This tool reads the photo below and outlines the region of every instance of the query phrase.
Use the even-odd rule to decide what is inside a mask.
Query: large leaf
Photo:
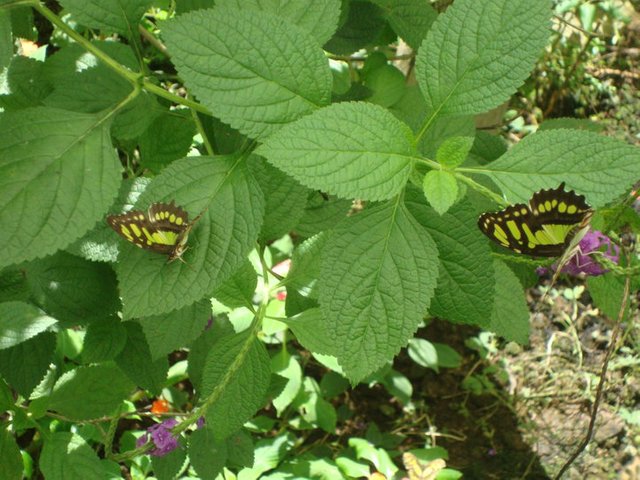
[[[372,0],[383,9],[385,16],[396,33],[406,41],[412,48],[417,49],[425,37],[432,24],[436,19],[438,15],[434,9],[429,3],[422,0]]]
[[[9,63],[13,54],[13,41],[10,15],[8,10],[0,12],[0,71],[10,64]]]
[[[518,279],[505,263],[499,260],[493,260],[496,279],[495,286],[495,299],[488,329],[511,341],[515,341],[523,345],[529,342],[529,312],[523,290]]]
[[[55,432],[46,437],[40,460],[40,467],[47,480],[83,480],[87,479],[104,480],[111,478],[95,451],[80,435],[69,432]]]
[[[80,23],[89,27],[122,33],[127,37],[132,39],[139,35],[137,26],[145,12],[153,2],[152,0],[61,0],[61,3],[65,9],[72,13],[73,18]]]
[[[332,80],[326,58],[314,39],[302,29],[274,15],[264,12],[216,8],[211,10],[193,11],[166,23],[162,33],[179,73],[192,93],[220,119],[253,138],[264,137],[278,130],[281,126],[311,112],[317,108],[329,103]]]
[[[155,316],[138,318],[138,321],[142,326],[150,350],[151,358],[154,360],[175,350],[186,346],[202,333],[211,314],[211,306],[209,300],[202,300],[191,305],[169,313]]]
[[[0,350],[0,374],[16,391],[26,398],[30,395],[35,387],[41,382],[54,358],[54,353],[56,346],[56,334],[52,332],[44,332],[32,338],[13,347]]]
[[[320,110],[284,127],[265,141],[256,151],[271,163],[294,177],[302,184],[347,198],[359,198],[367,200],[387,199],[399,193],[407,181],[413,160],[417,157],[412,131],[386,110],[378,106],[362,103],[340,103]]]
[[[223,6],[237,10],[245,9],[271,13],[282,17],[297,25],[310,33],[315,38],[319,45],[323,45],[333,34],[337,27],[341,2],[337,0],[298,0],[294,1],[286,0],[217,0],[215,3],[217,7]]]
[[[31,338],[48,329],[52,326],[57,323],[57,320],[47,315],[35,306],[23,302],[15,301],[0,303],[0,350],[8,348],[19,344]]]
[[[321,308],[324,316],[323,328],[332,333],[333,353],[349,378],[355,383],[391,360],[413,335],[427,310],[436,285],[438,274],[438,249],[428,233],[409,213],[402,202],[398,201],[366,209],[361,213],[348,218],[338,225],[323,249],[323,261],[319,287]]]
[[[59,252],[54,255],[29,263],[26,267],[26,276],[35,301],[47,312],[56,317],[62,326],[74,326],[80,324],[86,324],[99,319],[103,319],[116,312],[119,308],[120,304],[115,273],[109,265],[91,262],[64,252]]]
[[[140,249],[123,241],[117,272],[123,299],[125,317],[156,315],[189,305],[209,294],[230,277],[240,266],[255,244],[261,224],[264,209],[262,193],[258,184],[248,171],[243,161],[233,157],[192,157],[174,162],[156,177],[136,203],[144,210],[153,202],[173,200],[188,211],[191,219],[202,212],[202,216],[191,232],[188,243],[189,248],[183,257],[185,263],[178,261],[167,263],[166,257]]]
[[[487,325],[492,311],[495,282],[490,247],[476,225],[477,217],[475,210],[466,202],[459,203],[444,215],[440,215],[426,205],[422,197],[414,189],[407,192],[407,206],[418,222],[426,228],[437,244],[440,255],[440,264],[438,284],[430,310],[430,314],[460,323],[469,323],[479,325]]]
[[[111,414],[120,403],[133,388],[133,384],[122,374],[118,368],[112,365],[97,365],[95,366],[79,367],[67,372],[60,377],[54,387],[50,399],[49,408],[56,411],[72,419],[85,420]]]
[[[19,448],[14,437],[9,431],[6,424],[4,422],[0,422],[0,464],[2,468],[3,479],[8,480],[21,480],[22,478],[23,463]]]
[[[100,321],[93,322],[87,328],[83,344],[82,359],[84,363],[96,363],[115,359],[125,346],[127,341],[127,331],[120,318],[113,316]]]
[[[420,48],[416,63],[417,78],[429,109],[436,114],[469,114],[487,111],[505,101],[527,77],[546,43],[550,33],[551,6],[548,0],[531,1],[527,0],[456,0],[433,24]]]
[[[560,129],[540,132],[526,137],[498,159],[486,165],[478,172],[489,176],[499,187],[510,201],[527,201],[533,193],[541,188],[556,188],[562,182],[566,182],[567,186],[566,190],[574,189],[586,196],[588,203],[595,207],[600,207],[617,198],[628,190],[640,176],[640,149],[618,140],[602,136],[588,131]]]
[[[205,414],[207,423],[215,426],[213,433],[216,440],[220,441],[237,431],[263,404],[270,378],[270,359],[263,344],[255,338],[251,330],[228,336],[215,343],[207,357],[203,372],[202,397],[204,399],[215,392],[217,397]]]
[[[107,121],[102,117],[46,108],[33,108],[0,115],[0,232],[0,243],[3,247],[0,256],[0,267],[48,255],[68,245],[88,230],[107,210],[116,195],[120,182],[120,164],[111,143]]]
[[[217,441],[213,433],[214,427],[205,426],[191,434],[189,438],[189,458],[192,465],[201,479],[206,480],[210,479],[214,480],[224,467],[227,460],[228,451],[226,442]]]

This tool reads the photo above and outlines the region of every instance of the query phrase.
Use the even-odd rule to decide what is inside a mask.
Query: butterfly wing
[[[556,257],[562,255],[576,239],[585,234],[593,211],[583,196],[571,191],[564,191],[564,181],[558,188],[538,191],[531,198],[528,205],[522,204],[512,205],[499,212],[490,212],[482,214],[478,221],[478,226],[486,235],[497,243],[518,253],[541,257]]]

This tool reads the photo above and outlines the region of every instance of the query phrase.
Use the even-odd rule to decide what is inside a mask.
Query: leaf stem
[[[486,187],[478,183],[466,175],[460,174],[457,170],[454,174],[458,180],[462,181],[481,193],[490,198],[497,203],[502,206],[507,206],[510,204],[504,198],[492,191]]]

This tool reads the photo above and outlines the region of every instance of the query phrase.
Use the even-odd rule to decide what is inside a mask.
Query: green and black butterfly
[[[189,223],[188,212],[172,203],[154,203],[149,206],[147,213],[137,210],[118,215],[111,215],[107,217],[108,224],[123,238],[141,248],[168,256],[168,263],[180,258],[185,253],[189,234],[194,225],[204,212],[201,213]]]
[[[515,252],[536,257],[565,257],[574,250],[588,229],[593,210],[582,195],[577,194],[573,191],[564,191],[564,181],[557,189],[541,190],[535,193],[527,204],[514,204],[498,212],[483,213],[478,220],[478,225],[481,231],[498,244]]]

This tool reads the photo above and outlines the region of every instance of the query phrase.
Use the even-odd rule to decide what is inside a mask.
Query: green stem
[[[193,120],[203,140],[204,145],[208,155],[213,156],[215,155],[215,151],[205,131],[201,120],[197,112],[193,108],[190,109]]]
[[[454,174],[458,180],[462,181],[481,193],[490,198],[500,205],[507,207],[510,204],[503,198],[489,189],[478,183],[469,177],[461,174],[455,171]]]

